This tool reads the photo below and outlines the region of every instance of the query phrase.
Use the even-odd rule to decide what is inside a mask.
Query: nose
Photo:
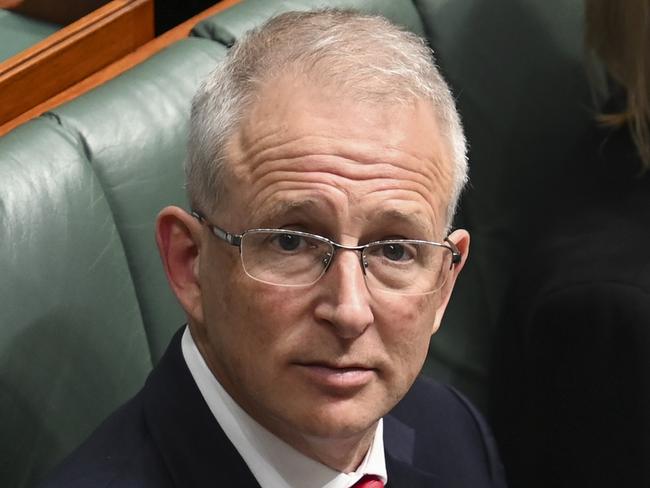
[[[336,254],[325,275],[321,279],[318,285],[323,289],[315,310],[317,320],[326,322],[340,338],[352,339],[361,335],[374,321],[374,317],[370,302],[370,294],[368,290],[360,263],[358,252],[340,249]]]

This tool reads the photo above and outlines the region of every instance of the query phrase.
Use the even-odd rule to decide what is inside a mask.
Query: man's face
[[[451,285],[434,294],[418,296],[402,296],[367,289],[357,253],[340,251],[325,275],[313,286],[296,288],[278,287],[252,280],[243,270],[237,249],[213,237],[205,228],[199,259],[203,319],[198,326],[204,339],[198,344],[213,373],[236,401],[260,423],[293,445],[301,439],[348,439],[366,432],[403,397],[420,371]],[[432,109],[425,103],[387,106],[359,102],[284,78],[267,86],[230,146],[229,196],[221,214],[209,215],[209,219],[230,232],[239,233],[252,228],[288,228],[318,234],[349,246],[387,238],[444,239],[445,214],[452,182],[451,167]]]

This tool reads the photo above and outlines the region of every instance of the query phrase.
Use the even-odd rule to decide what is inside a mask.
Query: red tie
[[[354,484],[351,488],[384,488],[384,484],[380,478],[376,476],[372,475],[364,475],[359,481]]]

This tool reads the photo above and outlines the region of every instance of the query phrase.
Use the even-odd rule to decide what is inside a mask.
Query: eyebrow
[[[399,224],[405,224],[411,228],[415,228],[422,232],[426,236],[433,236],[434,234],[433,224],[420,213],[408,212],[394,208],[390,208],[386,209],[380,209],[373,220],[388,222]]]
[[[324,207],[324,203],[316,199],[306,198],[307,199],[296,201],[284,201],[276,202],[265,208],[255,221],[261,223],[268,222],[272,222],[282,217],[293,215],[305,215],[310,216],[314,215],[316,211]],[[376,223],[385,223],[405,225],[422,233],[423,237],[427,236],[431,237],[434,236],[434,223],[430,221],[420,213],[409,212],[395,208],[387,208],[383,209],[379,209],[372,219]]]
[[[296,201],[282,201],[276,202],[265,208],[253,218],[255,222],[272,222],[275,220],[288,215],[303,214],[310,215],[316,210],[323,207],[323,204],[314,199],[306,198],[307,199]]]

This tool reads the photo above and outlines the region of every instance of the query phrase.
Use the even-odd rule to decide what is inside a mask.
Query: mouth
[[[377,376],[377,371],[375,368],[354,364],[341,365],[319,362],[296,363],[301,372],[307,376],[308,380],[312,383],[329,389],[342,391],[359,389],[371,382]]]

